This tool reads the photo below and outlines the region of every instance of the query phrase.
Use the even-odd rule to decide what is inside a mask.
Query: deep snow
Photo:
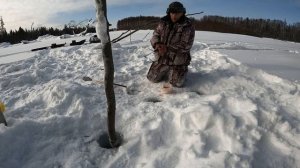
[[[161,95],[159,91],[163,83],[155,84],[149,83],[145,77],[153,56],[149,41],[152,31],[140,31],[132,36],[132,42],[128,38],[112,46],[115,66],[115,83],[127,85],[128,89],[115,87],[117,104],[116,129],[124,135],[124,144],[118,149],[110,150],[98,148],[97,139],[102,131],[106,131],[106,99],[103,85],[81,80],[84,75],[103,81],[103,65],[100,52],[101,45],[94,44],[61,48],[1,57],[0,73],[1,99],[7,106],[6,118],[10,127],[0,126],[0,168],[19,167],[83,167],[87,168],[106,167],[215,167],[295,168],[300,167],[300,107],[299,84],[289,80],[299,80],[297,68],[293,68],[299,59],[299,44],[268,39],[263,39],[247,36],[207,32],[197,32],[192,52],[192,59],[185,87],[170,95]],[[256,66],[247,61],[257,59],[266,60],[273,55],[277,58],[279,55],[289,58],[294,57],[293,61],[286,61],[289,73],[296,72],[291,78],[282,73],[280,78],[264,71],[263,64]],[[69,42],[73,39],[88,39],[88,37],[77,37],[62,39],[55,37],[44,37],[31,44],[1,45],[0,51],[2,55],[57,43]],[[276,75],[277,59],[273,59],[270,65]],[[111,32],[111,39],[118,36],[121,32]],[[250,68],[236,60],[250,64]],[[279,61],[285,60],[280,57]]]

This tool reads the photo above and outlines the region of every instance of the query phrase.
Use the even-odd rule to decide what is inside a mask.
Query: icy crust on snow
[[[110,150],[103,149],[98,146],[97,139],[102,131],[106,131],[106,100],[103,84],[82,81],[82,76],[89,76],[97,80],[103,80],[103,63],[101,59],[101,47],[95,44],[62,48],[37,52],[35,56],[25,60],[8,64],[0,65],[0,73],[1,99],[7,104],[7,111],[5,115],[10,127],[0,126],[0,151],[0,167],[22,167],[26,168],[41,167],[63,167],[67,168],[80,167],[88,168],[109,167],[115,168],[150,167],[225,167],[248,168],[253,167],[292,168],[299,167],[300,163],[300,110],[299,84],[291,82],[269,74],[261,70],[250,68],[235,60],[229,58],[220,52],[206,47],[207,43],[196,41],[192,50],[192,60],[187,78],[186,87],[176,90],[177,94],[167,95],[161,95],[159,91],[163,83],[155,84],[148,82],[145,76],[151,63],[152,49],[148,41],[149,37],[144,41],[134,42],[145,36],[148,31],[142,31],[134,35],[131,43],[127,41],[113,45],[113,54],[115,66],[115,83],[127,85],[127,89],[115,87],[117,104],[116,123],[117,130],[123,134],[124,142],[118,149]],[[117,32],[112,36],[118,36]]]

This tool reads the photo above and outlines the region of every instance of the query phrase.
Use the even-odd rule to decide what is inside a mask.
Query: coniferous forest
[[[300,23],[289,24],[285,21],[278,20],[262,19],[256,19],[236,17],[208,16],[204,16],[200,19],[191,18],[196,30],[205,31],[209,31],[240,34],[249,35],[259,37],[264,37],[277,39],[296,42],[300,42]],[[21,27],[18,30],[0,33],[0,42],[8,42],[12,44],[19,43],[23,40],[34,40],[41,36],[49,34],[50,35],[59,36],[65,34],[77,34],[84,31],[86,29],[83,27],[68,27],[66,24],[63,29],[40,27],[40,28],[28,30]],[[117,30],[139,30],[154,29],[161,18],[157,17],[151,16],[139,16],[137,17],[131,17],[122,19],[117,22]],[[91,27],[86,32],[95,32],[95,28]]]
[[[41,36],[46,35],[50,35],[59,36],[65,34],[77,34],[84,31],[86,29],[82,27],[71,28],[66,25],[65,26],[63,29],[59,29],[50,27],[51,28],[42,27],[35,29],[30,30],[24,29],[21,27],[19,27],[19,29],[14,31],[12,30],[8,32],[5,31],[4,33],[0,34],[0,43],[3,42],[8,42],[12,44],[20,43],[23,40],[27,40],[29,41],[34,40]],[[95,28],[90,28],[86,31],[89,32],[95,32]]]
[[[300,23],[289,24],[285,21],[278,20],[262,19],[255,19],[236,17],[207,16],[203,16],[201,19],[197,19],[191,18],[196,30],[205,31],[212,31],[216,32],[229,33],[249,35],[259,37],[265,37],[289,41],[300,42]],[[120,20],[117,24],[117,30],[140,29],[154,29],[156,26],[160,18],[158,17],[140,16],[138,17],[131,17]]]

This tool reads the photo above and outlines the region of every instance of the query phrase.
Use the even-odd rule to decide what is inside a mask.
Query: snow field
[[[84,82],[81,77],[89,76],[97,80],[103,80],[103,68],[100,50],[101,46],[96,44],[61,48],[36,52],[33,57],[11,63],[0,65],[0,73],[1,98],[6,104],[8,109],[5,115],[10,127],[0,126],[0,149],[5,152],[0,152],[0,167],[89,167],[157,167],[262,167],[289,168],[300,167],[300,138],[299,111],[300,107],[299,84],[275,76],[258,69],[251,68],[227,56],[219,50],[211,48],[210,44],[202,41],[197,38],[192,49],[192,62],[190,66],[185,87],[177,89],[175,94],[167,95],[161,95],[159,91],[163,83],[155,84],[149,82],[145,77],[151,63],[152,49],[148,41],[150,34],[144,41],[140,39],[150,31],[142,31],[135,34],[132,38],[132,42],[124,41],[113,45],[113,52],[115,68],[115,83],[127,85],[128,89],[115,86],[117,104],[116,119],[116,129],[124,135],[124,143],[119,149],[109,150],[99,148],[97,140],[101,132],[106,131],[106,99],[103,85],[92,82]],[[118,36],[117,32],[111,36]]]

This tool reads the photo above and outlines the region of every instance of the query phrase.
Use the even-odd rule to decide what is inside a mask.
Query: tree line
[[[254,19],[238,17],[207,16],[204,16],[200,19],[191,18],[196,30],[207,31],[212,31],[225,33],[229,33],[249,35],[259,37],[265,37],[296,42],[300,42],[300,23],[289,24],[285,21],[278,20],[262,19]],[[63,29],[41,27],[39,28],[28,30],[21,27],[17,30],[6,32],[0,33],[0,42],[8,42],[12,44],[19,43],[23,40],[27,40],[29,41],[37,39],[40,36],[46,35],[50,35],[59,36],[65,34],[77,34],[81,32],[85,31],[86,28],[82,27],[77,27],[69,26],[65,25]],[[117,22],[117,30],[140,30],[155,29],[161,17],[149,16],[138,16],[136,17],[130,17],[122,19]],[[89,27],[86,32],[94,33],[96,32],[94,27]]]
[[[155,29],[156,26],[160,19],[160,17],[150,16],[139,16],[137,17],[130,17],[122,19],[117,22],[117,29],[120,30],[134,30],[139,29],[144,30],[151,29]]]
[[[8,42],[12,44],[20,43],[21,41],[25,40],[32,41],[30,40],[35,40],[39,37],[45,35],[49,35],[60,36],[64,34],[77,34],[82,32],[86,30],[86,28],[82,27],[70,27],[66,25],[65,25],[63,29],[59,29],[50,27],[51,28],[44,27],[40,27],[35,29],[27,30],[29,29],[24,29],[21,27],[20,26],[18,30],[12,30],[8,32],[4,31],[1,35],[0,33],[0,43],[3,42]],[[91,32],[92,33],[96,32],[95,29],[96,28],[91,27],[87,29],[87,32]]]
[[[204,16],[200,19],[191,18],[196,30],[207,31],[212,31],[216,32],[229,33],[249,35],[259,37],[265,37],[289,41],[300,42],[300,23],[291,24],[287,24],[287,21],[264,19],[254,19],[238,17],[233,17],[211,16]],[[140,16],[136,17],[131,17],[120,20],[117,23],[117,30],[140,29],[154,29],[157,25],[160,19],[159,17],[147,16]]]

